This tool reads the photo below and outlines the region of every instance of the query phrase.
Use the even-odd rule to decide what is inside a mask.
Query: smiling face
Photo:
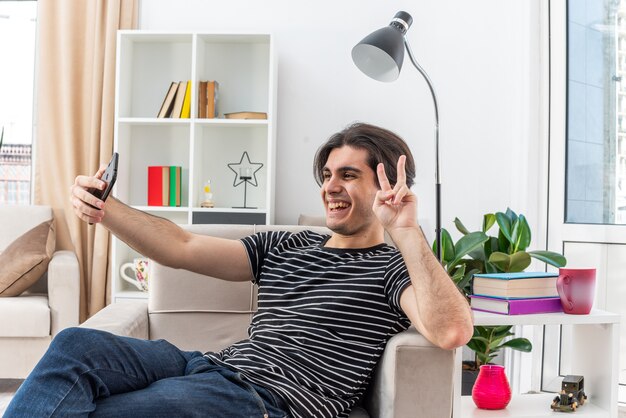
[[[323,183],[321,187],[321,195],[326,211],[326,224],[335,234],[328,245],[357,247],[361,248],[375,245],[381,243],[383,239],[383,229],[373,212],[372,207],[375,196],[378,190],[375,173],[367,164],[368,155],[367,150],[346,146],[331,150],[323,170]]]

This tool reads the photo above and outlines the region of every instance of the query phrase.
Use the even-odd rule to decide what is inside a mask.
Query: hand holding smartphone
[[[90,194],[105,202],[109,195],[115,183],[117,175],[118,163],[119,156],[117,152],[114,152],[110,161],[105,171],[100,179],[106,183],[106,186],[104,190],[102,190],[95,188],[91,188],[87,190]]]

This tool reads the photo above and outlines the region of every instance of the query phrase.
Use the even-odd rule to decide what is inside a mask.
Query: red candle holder
[[[480,365],[480,370],[472,391],[472,398],[477,407],[481,409],[485,409],[494,410],[503,409],[507,406],[511,399],[511,390],[502,365]]]

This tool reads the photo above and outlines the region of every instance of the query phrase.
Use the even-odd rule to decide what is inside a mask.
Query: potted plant
[[[471,286],[473,275],[479,273],[520,272],[525,270],[534,258],[556,267],[563,267],[567,260],[560,254],[549,251],[527,251],[531,241],[531,230],[524,215],[519,215],[507,208],[506,212],[489,213],[484,215],[481,231],[470,232],[459,219],[455,217],[454,224],[462,236],[455,244],[448,230],[442,229],[442,263],[454,282],[466,298],[472,293]],[[475,326],[473,338],[466,344],[475,354],[475,361],[463,363],[463,395],[471,394],[471,389],[476,378],[480,365],[490,363],[501,350],[506,347],[523,352],[530,352],[533,346],[527,338],[508,338],[514,335],[511,331],[512,326]],[[497,222],[498,227],[497,236],[486,235]]]

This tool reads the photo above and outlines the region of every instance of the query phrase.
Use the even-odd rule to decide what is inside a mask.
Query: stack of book
[[[540,313],[562,312],[561,302],[556,287],[557,273],[535,272],[521,272],[517,273],[475,274],[473,280],[473,295],[470,296],[472,309],[476,310],[509,315]]]
[[[182,170],[180,166],[148,166],[148,206],[181,206],[181,172]]]

